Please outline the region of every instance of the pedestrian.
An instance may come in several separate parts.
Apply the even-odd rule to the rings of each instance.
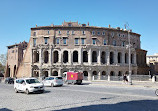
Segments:
[[[126,74],[124,74],[123,77],[123,81],[124,83],[128,83],[128,80]]]

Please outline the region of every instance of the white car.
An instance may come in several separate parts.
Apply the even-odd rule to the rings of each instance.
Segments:
[[[26,92],[26,94],[28,94],[32,92],[42,92],[43,94],[44,90],[44,86],[42,82],[41,84],[36,78],[22,78],[20,79],[16,79],[14,83],[14,89],[16,93],[21,92]]]
[[[61,77],[47,77],[41,82],[45,85],[43,86],[53,86],[51,87],[58,86],[62,86],[63,84],[63,78]]]

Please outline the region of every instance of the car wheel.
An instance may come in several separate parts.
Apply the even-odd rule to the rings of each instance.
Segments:
[[[18,93],[18,91],[15,87],[15,93]]]
[[[26,94],[28,95],[29,94],[29,90],[27,88],[26,90]]]
[[[54,84],[52,82],[51,87],[54,87]]]

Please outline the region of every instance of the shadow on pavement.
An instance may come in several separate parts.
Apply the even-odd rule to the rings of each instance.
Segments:
[[[138,100],[140,101],[136,101],[122,102],[114,104],[100,104],[96,105],[84,106],[72,108],[65,109],[59,110],[54,110],[57,111],[158,111],[158,100]],[[105,98],[100,98],[103,99],[107,99]]]
[[[5,108],[0,108],[0,111],[12,111],[12,110]]]

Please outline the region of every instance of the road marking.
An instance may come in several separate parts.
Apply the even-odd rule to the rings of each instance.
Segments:
[[[81,90],[69,89],[53,89],[55,90],[59,90],[72,91],[80,92],[91,93],[100,94],[104,94],[115,95],[128,97],[128,96],[132,97],[136,97],[150,99],[158,99],[157,95],[156,97],[151,96],[139,95],[132,94],[131,96],[131,94],[123,93],[116,93],[106,92],[102,92],[92,91],[94,92],[90,91]]]

